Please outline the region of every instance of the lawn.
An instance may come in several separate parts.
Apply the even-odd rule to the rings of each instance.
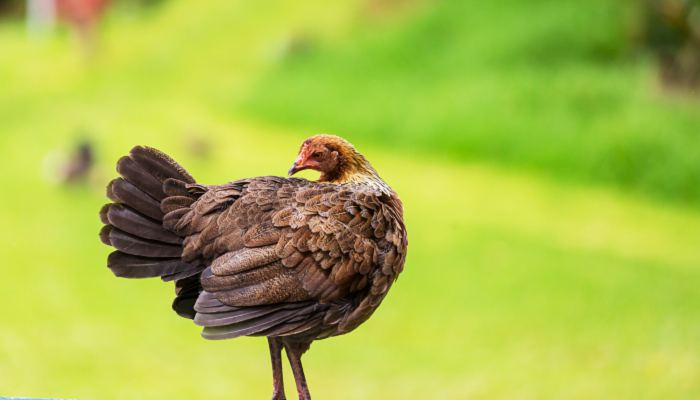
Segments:
[[[278,53],[299,31],[319,39],[321,48],[344,45],[363,26],[361,2],[276,2],[273,11],[250,2],[221,0],[196,9],[184,1],[173,1],[142,17],[114,14],[103,29],[104,52],[88,66],[73,52],[69,35],[27,44],[20,25],[0,26],[0,178],[3,193],[0,210],[0,252],[4,257],[0,295],[3,328],[0,332],[0,395],[107,399],[268,398],[272,387],[266,342],[258,337],[218,342],[203,341],[196,326],[171,312],[172,287],[157,280],[126,280],[114,278],[104,264],[110,250],[98,241],[98,210],[105,201],[103,187],[114,174],[114,161],[136,143],[160,147],[178,160],[201,182],[217,183],[253,175],[285,174],[301,141],[316,130],[337,130],[338,106],[318,105],[336,114],[319,114],[317,122],[257,112],[251,106],[288,67]],[[340,132],[356,144],[404,200],[410,246],[405,270],[376,314],[353,334],[314,343],[304,360],[313,395],[321,399],[594,399],[692,399],[700,397],[700,211],[694,206],[631,193],[592,175],[553,174],[495,157],[442,156],[445,150],[439,142],[421,138],[425,151],[410,151],[411,140],[394,145],[390,136],[377,137],[348,127]],[[91,185],[69,188],[51,183],[47,154],[68,148],[80,134],[93,137],[99,162]],[[397,31],[417,17],[408,11],[380,24]],[[190,151],[194,138],[211,144],[207,158]],[[518,113],[525,125],[537,118]],[[294,399],[291,379],[287,379],[287,394]]]

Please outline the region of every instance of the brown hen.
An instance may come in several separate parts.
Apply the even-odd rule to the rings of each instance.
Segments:
[[[208,339],[224,339],[242,336],[264,336],[268,338],[273,370],[273,399],[285,399],[280,352],[285,348],[296,382],[299,398],[310,399],[301,363],[301,356],[313,341],[349,332],[368,319],[381,302],[403,267],[407,245],[402,206],[397,194],[383,181],[365,158],[348,142],[338,136],[318,135],[305,140],[289,172],[290,176],[304,168],[321,171],[320,181],[268,176],[240,180],[221,185],[199,185],[185,170],[169,157],[156,149],[138,146],[116,163],[120,176],[108,185],[107,195],[113,202],[103,207],[99,215],[105,225],[99,235],[103,242],[118,249],[109,255],[108,265],[115,275],[130,278],[159,277],[165,281],[175,281],[176,295],[172,309],[203,327],[203,336]]]

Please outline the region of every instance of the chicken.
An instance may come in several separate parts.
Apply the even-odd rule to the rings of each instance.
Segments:
[[[285,349],[295,380],[300,399],[310,398],[300,358],[313,341],[350,332],[368,319],[379,305],[403,268],[407,249],[407,237],[401,201],[370,164],[349,142],[337,136],[317,135],[304,141],[288,175],[308,168],[322,172],[318,181],[270,176],[244,179],[221,185],[200,185],[170,157],[153,148],[136,146],[116,164],[120,176],[108,184],[107,195],[114,202],[103,206],[99,216],[105,225],[99,234],[103,242],[117,249],[108,256],[108,266],[116,276],[131,278],[160,277],[165,281],[175,281],[176,295],[172,309],[203,327],[203,338],[225,339],[243,336],[264,336],[268,338],[273,374],[273,399],[284,399],[281,354]]]

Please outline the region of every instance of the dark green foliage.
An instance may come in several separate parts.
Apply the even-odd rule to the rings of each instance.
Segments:
[[[383,27],[369,23],[343,46],[314,52],[288,60],[264,80],[243,107],[253,115],[316,130],[353,136],[354,141],[376,142],[410,151],[446,154],[459,159],[487,159],[510,165],[523,166],[583,180],[608,182],[656,196],[698,203],[700,196],[700,114],[694,101],[659,94],[649,64],[633,58],[630,37],[630,6],[624,2],[586,1],[483,2],[454,0],[435,3],[427,14]]]
[[[645,0],[643,43],[656,55],[659,66],[660,77],[663,83],[670,87],[695,88],[700,87],[700,0]]]
[[[21,18],[25,11],[25,1],[19,0],[0,0],[0,19],[9,18]]]

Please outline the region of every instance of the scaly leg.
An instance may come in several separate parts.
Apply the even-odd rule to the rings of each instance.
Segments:
[[[281,339],[277,338],[269,337],[268,340],[272,365],[273,379],[273,391],[272,400],[286,400],[284,389],[283,376],[281,353],[283,346]]]
[[[310,345],[310,342],[292,342],[285,340],[284,344],[286,351],[294,376],[297,388],[299,400],[311,400],[311,398],[303,370],[301,359],[302,354],[307,351]]]

